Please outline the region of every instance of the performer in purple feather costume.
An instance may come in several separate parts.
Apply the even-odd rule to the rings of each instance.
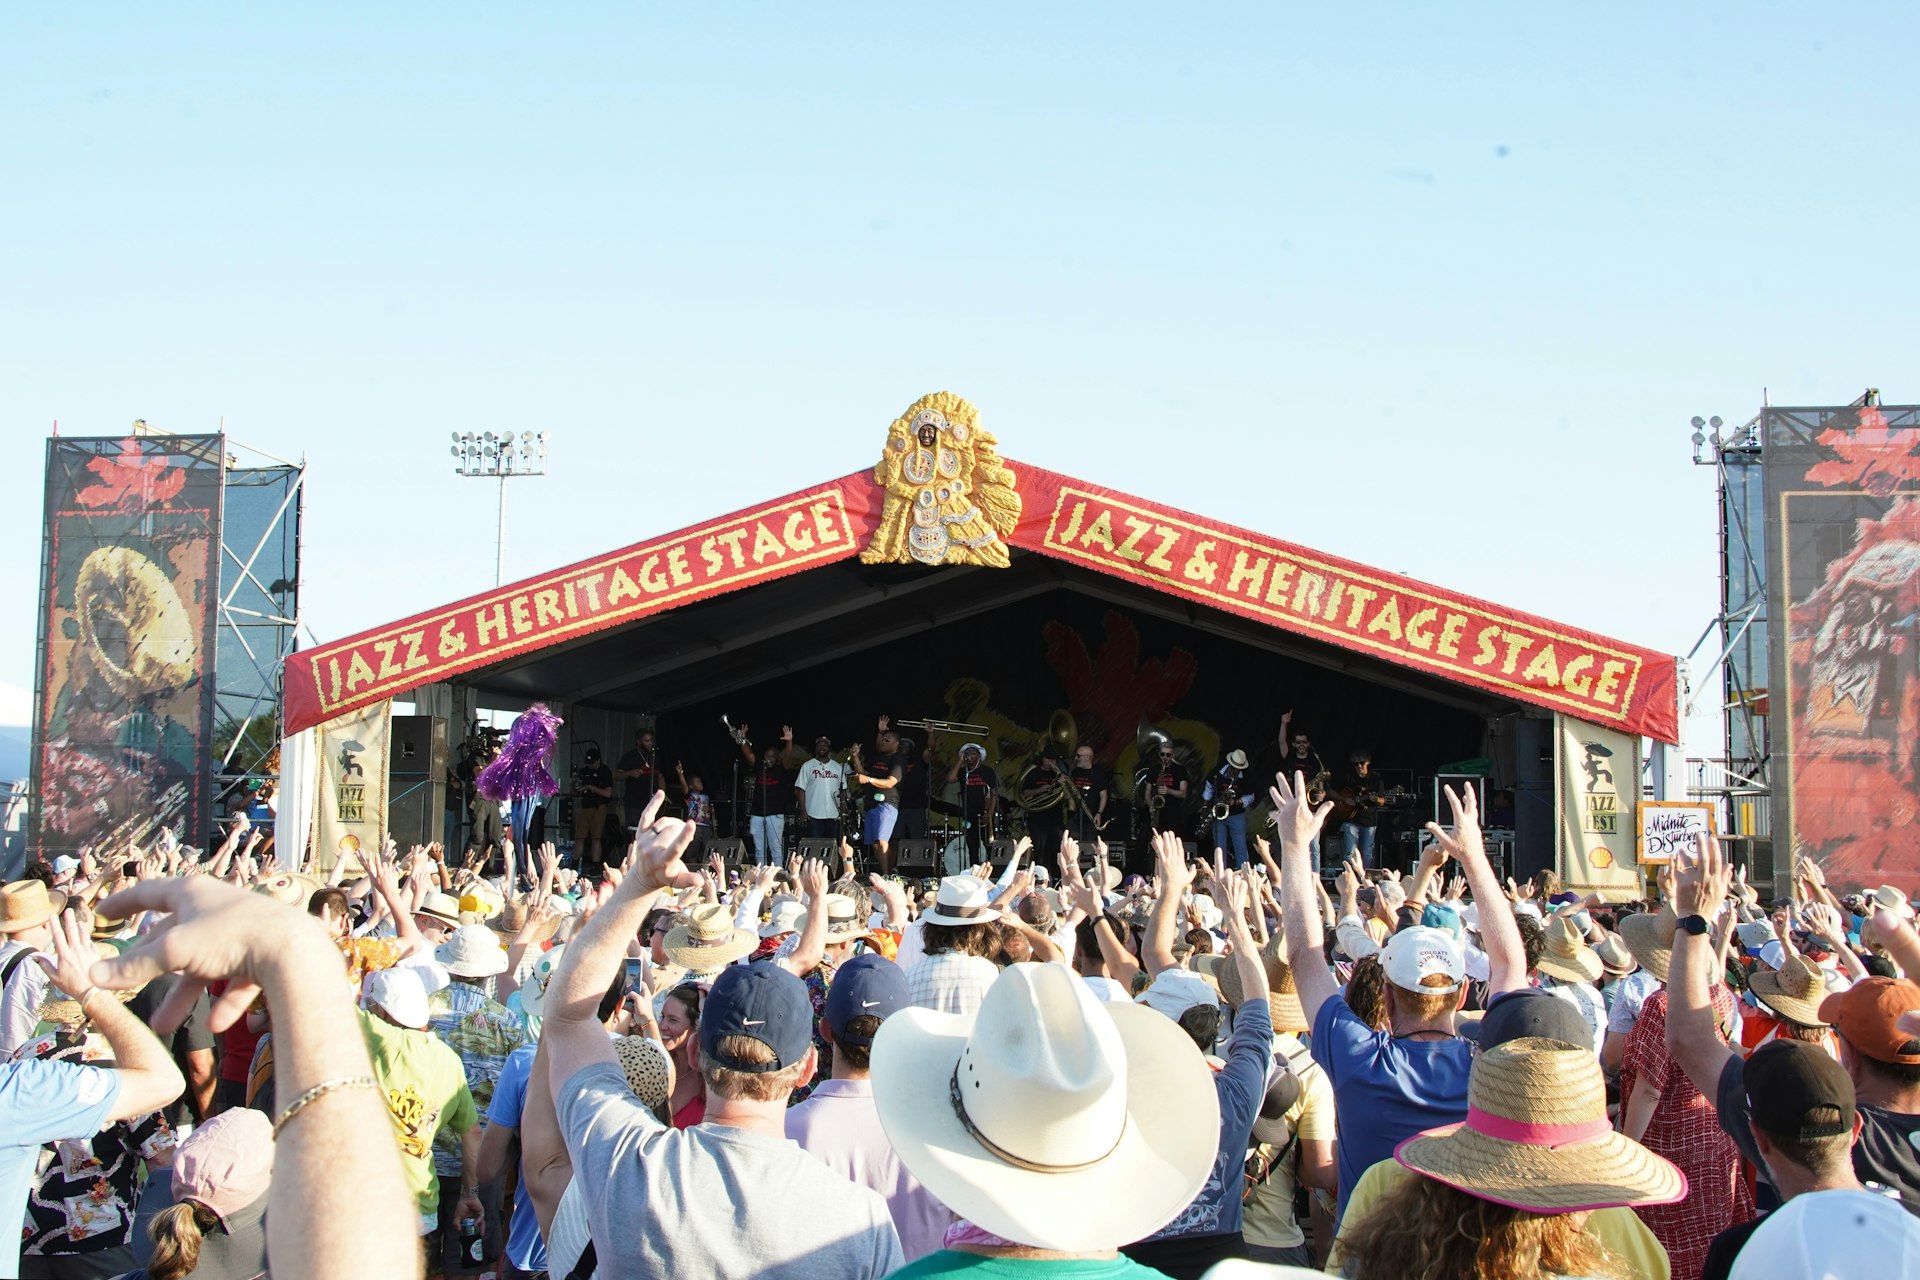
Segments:
[[[525,850],[527,829],[537,804],[558,791],[558,783],[549,765],[562,719],[542,703],[536,703],[515,719],[499,756],[478,775],[475,787],[487,799],[507,802],[513,838],[518,849]]]

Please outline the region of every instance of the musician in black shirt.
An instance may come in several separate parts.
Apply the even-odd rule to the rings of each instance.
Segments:
[[[985,860],[986,845],[991,841],[994,822],[997,814],[997,772],[984,763],[984,749],[977,744],[970,743],[963,746],[958,760],[949,772],[948,781],[960,783],[961,808],[967,849],[970,859],[976,862]]]
[[[929,780],[930,749],[920,748],[912,739],[901,737],[900,742],[900,756],[903,766],[898,794],[899,815],[894,832],[895,845],[904,840],[927,838],[928,832]]]
[[[623,798],[623,815],[626,826],[630,829],[636,826],[643,810],[664,784],[656,755],[654,733],[644,728],[636,733],[634,748],[621,756],[615,765],[613,777],[626,783]]]
[[[747,727],[743,725],[740,734],[740,750],[750,770],[748,789],[750,829],[756,865],[779,865],[784,855],[784,827],[794,791],[794,769],[798,763],[791,726],[782,726],[780,737],[757,750],[750,743]]]
[[[577,867],[582,877],[591,880],[599,880],[604,858],[603,842],[613,781],[612,771],[604,764],[599,747],[589,747],[584,751],[583,764],[575,773],[574,833]]]
[[[1037,756],[1023,775],[1021,801],[1026,810],[1027,833],[1033,844],[1033,856],[1044,863],[1058,859],[1065,825],[1058,788],[1066,774],[1061,762],[1043,752]]]
[[[1109,772],[1094,762],[1094,752],[1091,746],[1081,745],[1076,749],[1074,765],[1069,772],[1069,779],[1079,795],[1079,802],[1068,823],[1068,829],[1077,841],[1089,845],[1099,837],[1106,826],[1112,788]]]
[[[1176,760],[1173,746],[1169,743],[1160,746],[1156,756],[1142,767],[1144,800],[1149,811],[1149,823],[1153,831],[1178,831],[1182,825],[1182,816],[1189,796],[1190,780],[1186,769]]]
[[[1282,756],[1279,768],[1292,786],[1296,772],[1306,778],[1308,800],[1316,805],[1324,801],[1331,773],[1305,731],[1290,729],[1294,713],[1290,710],[1282,715],[1279,736]],[[1317,875],[1321,869],[1321,837],[1316,833],[1310,845],[1311,867]]]

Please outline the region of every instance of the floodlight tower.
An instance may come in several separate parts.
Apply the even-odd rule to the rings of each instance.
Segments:
[[[452,432],[452,454],[456,461],[456,474],[469,477],[497,478],[499,484],[496,553],[496,587],[503,582],[506,481],[510,478],[545,475],[549,449],[549,432],[522,431],[517,439],[512,432],[497,433],[489,432]]]

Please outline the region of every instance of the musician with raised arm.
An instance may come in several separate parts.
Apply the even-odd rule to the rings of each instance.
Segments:
[[[792,804],[794,791],[794,771],[799,762],[791,725],[782,725],[778,737],[757,748],[752,745],[749,726],[742,724],[736,732],[739,749],[749,769],[748,792],[749,831],[756,865],[779,865],[784,857],[786,816]]]
[[[1297,772],[1307,781],[1307,801],[1316,806],[1325,800],[1327,783],[1331,781],[1331,774],[1306,731],[1292,728],[1294,713],[1291,709],[1282,715],[1278,739],[1282,755],[1280,770],[1290,776]],[[1310,844],[1311,868],[1317,876],[1321,870],[1321,837],[1317,830]]]
[[[891,729],[889,716],[879,716],[875,758],[870,763],[855,753],[850,764],[850,782],[868,789],[861,837],[869,852],[874,869],[884,876],[892,873],[891,843],[899,815],[899,787],[907,769],[898,734]]]

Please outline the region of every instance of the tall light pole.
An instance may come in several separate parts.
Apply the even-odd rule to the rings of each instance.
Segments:
[[[496,556],[496,587],[503,582],[506,481],[517,476],[537,476],[546,474],[549,432],[522,431],[517,440],[512,432],[452,433],[452,453],[456,460],[456,474],[469,477],[497,478],[499,485]]]

